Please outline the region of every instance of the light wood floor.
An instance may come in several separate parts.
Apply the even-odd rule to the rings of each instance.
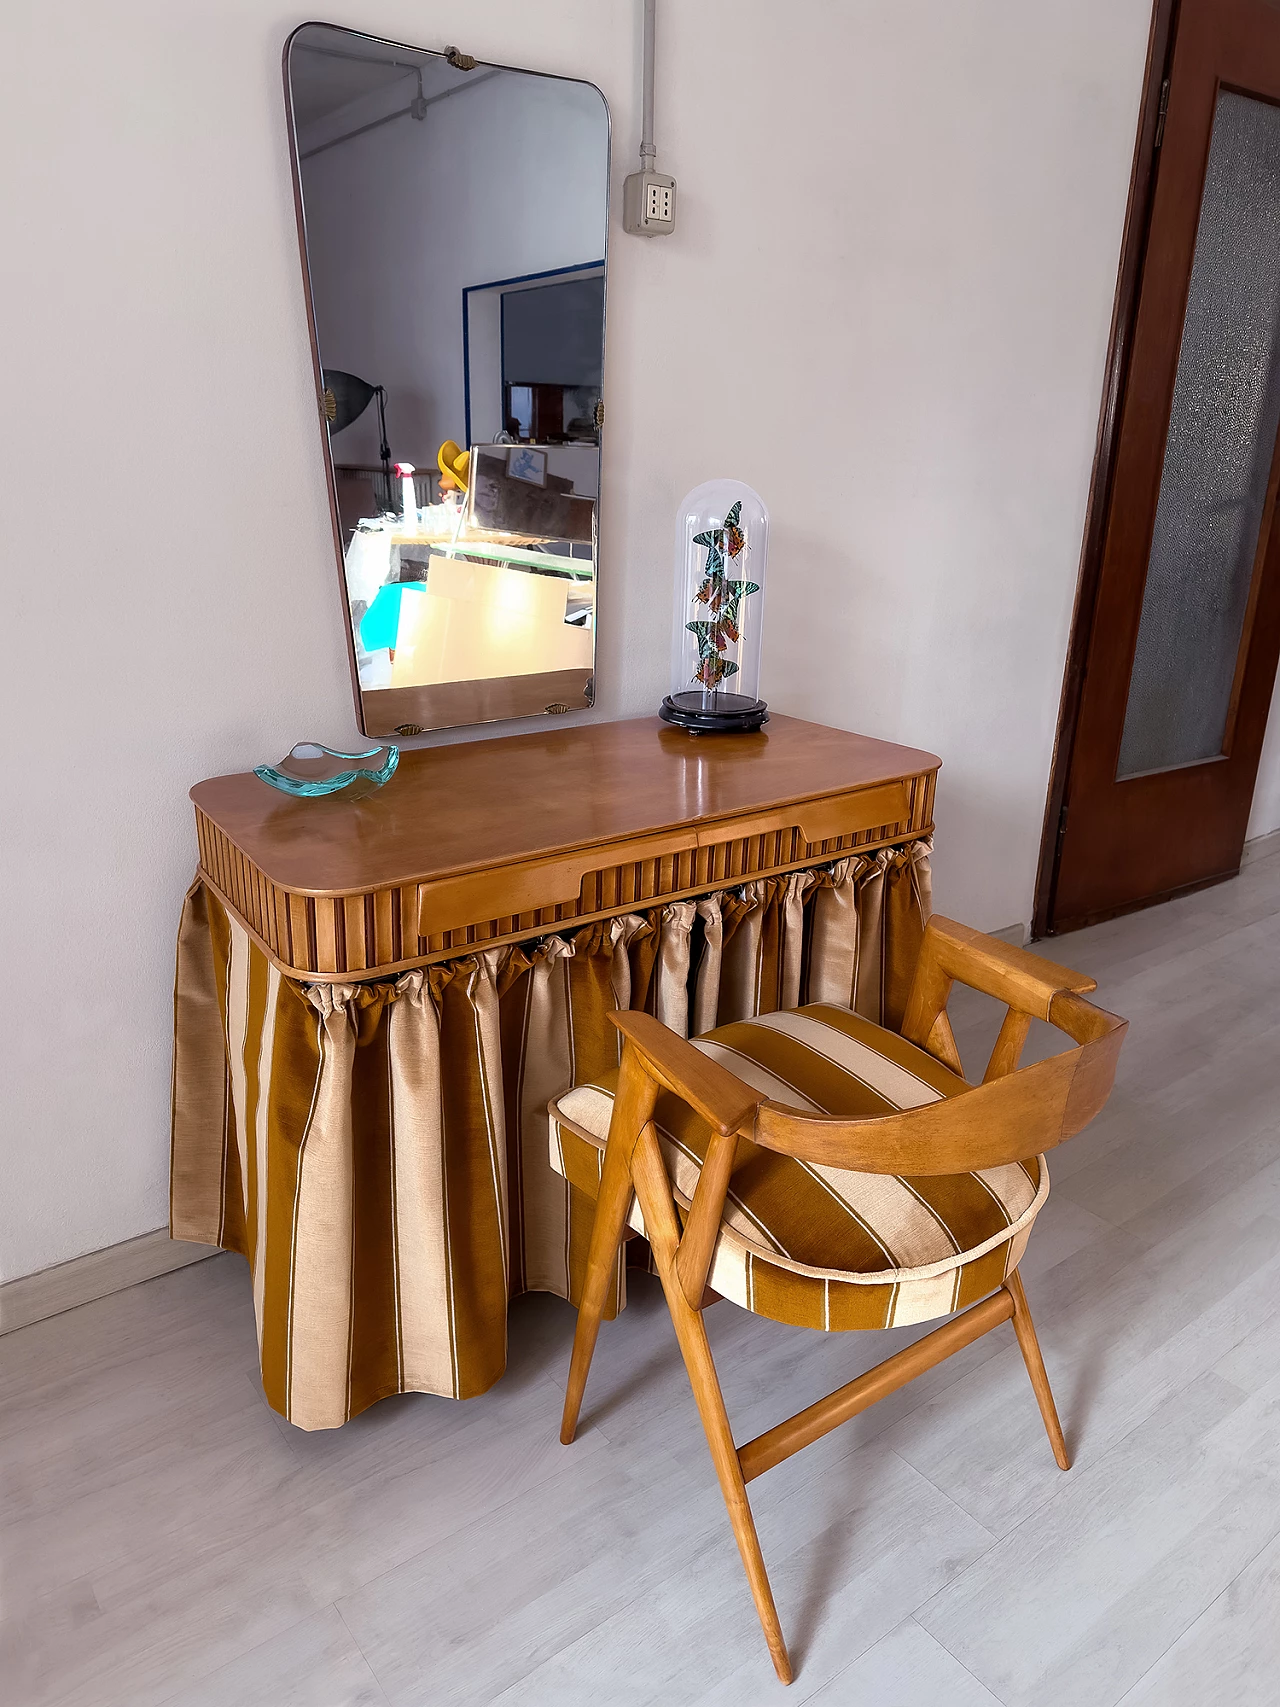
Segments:
[[[1064,939],[1049,951],[1099,977],[1101,1000],[1133,1021],[1115,1096],[1102,1120],[1053,1160],[1054,1190],[1022,1270],[1076,1462],[1068,1476],[1056,1469],[1008,1326],[754,1484],[751,1493],[798,1677],[790,1692],[774,1682],[657,1286],[636,1280],[626,1316],[604,1329],[577,1445],[561,1448],[556,1429],[573,1322],[569,1306],[544,1295],[512,1307],[510,1372],[489,1395],[464,1405],[422,1396],[386,1402],[339,1432],[305,1435],[271,1415],[260,1394],[248,1274],[241,1259],[223,1256],[26,1328],[0,1341],[1,1698],[11,1707],[284,1707],[501,1702],[507,1707],[792,1703],[886,1707],[1273,1707],[1280,1695],[1280,858],[1270,856],[1218,889]],[[762,1323],[722,1302],[707,1317],[739,1439],[753,1434],[884,1355],[910,1335],[823,1336]],[[966,1054],[992,1020],[975,1002],[962,1016]]]

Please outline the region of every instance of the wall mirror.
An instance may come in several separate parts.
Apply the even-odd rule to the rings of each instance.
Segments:
[[[609,143],[608,109],[600,90],[584,82],[475,62],[461,53],[416,50],[332,25],[306,24],[289,37],[284,63],[297,205],[342,592],[360,728],[373,737],[581,708],[593,704]]]

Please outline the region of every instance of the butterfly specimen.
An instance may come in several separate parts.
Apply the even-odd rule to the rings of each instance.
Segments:
[[[702,580],[695,595],[696,602],[706,607],[711,619],[688,622],[685,627],[698,638],[699,662],[693,679],[706,690],[714,692],[726,678],[738,672],[738,664],[725,656],[727,647],[740,641],[739,610],[744,600],[759,590],[759,585],[746,579],[732,580],[726,576],[727,564],[738,558],[745,550],[747,542],[741,523],[741,500],[731,508],[720,526],[695,534],[693,542],[707,550],[707,557]]]
[[[726,517],[723,531],[725,535],[725,547],[731,559],[737,557],[744,548],[746,543],[745,535],[740,527],[741,501],[735,503]]]
[[[696,595],[698,602],[707,604],[713,613],[725,612],[731,620],[736,620],[739,605],[742,599],[759,590],[757,583],[746,581],[730,581],[721,576],[708,575],[704,579]]]
[[[694,542],[720,553],[726,552],[732,558],[736,558],[747,543],[740,525],[742,501],[738,500],[731,508],[721,526],[694,536]]]
[[[724,641],[717,623],[702,621],[689,622],[685,627],[697,637],[699,652],[699,664],[693,679],[709,690],[715,690],[724,679],[738,671],[738,665],[724,656]]]

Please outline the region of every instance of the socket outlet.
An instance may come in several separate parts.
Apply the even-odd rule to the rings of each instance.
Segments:
[[[628,177],[624,182],[623,213],[624,230],[631,234],[646,236],[667,235],[675,229],[676,185],[674,178],[651,171],[642,171]]]
[[[650,181],[646,184],[645,222],[672,225],[673,187],[663,183]]]

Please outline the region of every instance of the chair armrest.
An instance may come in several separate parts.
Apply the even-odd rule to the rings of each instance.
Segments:
[[[1016,1010],[1047,1021],[1054,998],[1062,992],[1083,993],[1097,988],[1095,979],[936,914],[928,921],[921,953],[921,965],[931,956],[942,974],[1003,1001]]]
[[[959,1073],[962,1069],[945,1009],[954,980],[1007,1003],[1009,1011],[986,1075],[989,1079],[1014,1070],[1031,1017],[1049,1021],[1057,997],[1096,989],[1096,980],[936,914],[927,923],[903,1019],[902,1034]]]
[[[754,1130],[756,1111],[763,1097],[683,1038],[643,1012],[626,1011],[608,1016],[624,1037],[623,1066],[620,1094],[633,1062],[650,1078],[648,1105],[651,1110],[653,1082],[680,1097],[711,1126],[712,1132],[675,1257],[676,1276],[691,1308],[700,1308],[737,1151],[737,1134]]]
[[[642,1059],[647,1070],[662,1087],[684,1099],[718,1134],[733,1134],[750,1125],[762,1096],[650,1015],[635,1011],[611,1013],[610,1019]]]

